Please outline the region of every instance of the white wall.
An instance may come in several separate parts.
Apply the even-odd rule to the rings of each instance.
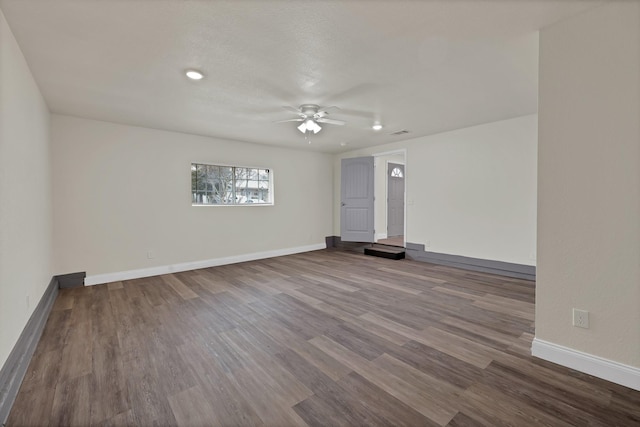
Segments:
[[[537,114],[506,120],[347,153],[336,156],[334,164],[334,234],[339,235],[340,226],[339,191],[341,159],[406,148],[407,242],[426,245],[427,251],[531,265],[535,265],[536,231],[536,190]]]
[[[636,2],[612,2],[542,30],[540,34],[540,57],[538,251],[536,306],[536,338],[624,364],[640,367],[640,192],[640,4]],[[590,330],[572,327],[573,307],[590,311]]]
[[[331,234],[332,172],[332,157],[327,155],[116,124],[57,115],[52,115],[52,126],[54,188],[55,270],[57,274],[86,271],[88,276],[132,270],[324,243],[325,237]],[[220,206],[192,207],[190,162],[267,167],[273,171],[275,190],[275,206]],[[155,258],[147,259],[147,251],[154,251]]]
[[[49,134],[49,112],[22,54],[7,24],[4,15],[0,11],[0,367],[4,364],[33,311],[43,294],[52,277],[51,261],[52,247],[52,224]]]

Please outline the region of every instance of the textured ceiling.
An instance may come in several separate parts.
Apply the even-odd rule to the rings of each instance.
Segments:
[[[295,1],[75,0],[0,0],[0,5],[52,112],[115,122],[258,143],[334,152],[385,143],[537,112],[538,29],[601,3],[597,1],[512,1],[454,0],[432,1]],[[297,106],[306,102],[340,107],[328,117],[349,122],[342,127],[328,125],[307,144],[295,123],[272,123],[294,117],[281,106]],[[192,67],[203,71],[207,78],[196,83],[185,78],[184,70]],[[379,133],[371,130],[374,119],[385,125]],[[411,133],[398,137],[389,133],[405,128]]]

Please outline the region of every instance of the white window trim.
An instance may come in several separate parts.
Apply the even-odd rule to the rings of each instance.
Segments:
[[[191,161],[189,167],[189,172],[191,172],[191,166],[195,164],[202,165],[226,167],[256,169],[262,169],[269,170],[269,187],[270,201],[267,203],[245,203],[223,204],[196,204],[191,201],[191,207],[267,207],[275,205],[274,174],[273,168],[264,166],[250,166],[215,162]],[[189,173],[189,180],[191,186],[191,176]]]

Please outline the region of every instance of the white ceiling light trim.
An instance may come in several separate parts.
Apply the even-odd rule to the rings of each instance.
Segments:
[[[201,72],[197,70],[193,69],[189,69],[185,71],[185,74],[189,79],[194,80],[200,80],[204,78],[204,74]]]
[[[383,127],[379,122],[375,122],[372,127],[373,130],[376,131],[380,131]]]

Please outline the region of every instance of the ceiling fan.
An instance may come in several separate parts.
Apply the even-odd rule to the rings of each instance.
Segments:
[[[319,123],[338,125],[344,125],[346,122],[339,120],[330,119],[326,117],[329,113],[328,110],[334,109],[338,107],[321,107],[315,104],[302,104],[298,109],[286,106],[282,108],[297,114],[299,118],[276,121],[275,123],[292,122],[302,122],[298,128],[299,131],[305,134],[313,132],[316,135],[322,128]]]

